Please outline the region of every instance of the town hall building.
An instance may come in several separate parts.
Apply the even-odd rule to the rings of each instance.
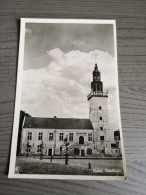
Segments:
[[[119,130],[114,131],[110,129],[108,111],[107,101],[108,97],[108,92],[103,92],[103,83],[101,80],[101,75],[98,69],[97,64],[95,64],[93,75],[93,80],[91,83],[91,91],[87,98],[89,105],[89,119],[65,118],[59,118],[55,116],[52,118],[48,118],[32,117],[28,115],[24,117],[22,124],[22,129],[19,124],[19,129],[18,138],[20,139],[19,144],[19,155],[24,155],[29,154],[33,155],[38,155],[42,154],[48,156],[58,156],[56,155],[64,156],[66,152],[65,139],[68,143],[68,152],[69,156],[91,156],[98,157],[105,156],[110,157],[117,156],[121,156],[120,134]]]

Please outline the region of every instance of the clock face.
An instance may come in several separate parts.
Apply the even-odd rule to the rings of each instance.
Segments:
[[[99,75],[95,75],[94,78],[94,80],[100,80],[100,76]]]

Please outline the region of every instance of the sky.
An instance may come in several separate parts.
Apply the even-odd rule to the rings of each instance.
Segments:
[[[119,127],[117,115],[118,111],[116,96],[116,76],[114,56],[114,44],[113,25],[109,24],[50,24],[28,23],[26,24],[25,35],[24,60],[23,82],[22,89],[21,108],[32,116],[43,117],[51,117],[56,116],[60,118],[89,118],[89,104],[87,97],[91,90],[90,86],[92,81],[92,73],[96,62],[101,73],[101,79],[103,82],[104,91],[108,90],[109,94],[108,101],[108,105],[110,125],[113,130],[119,129]]]

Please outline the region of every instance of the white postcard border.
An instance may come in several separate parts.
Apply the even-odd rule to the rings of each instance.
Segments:
[[[45,19],[25,18],[21,18],[20,34],[19,47],[18,63],[17,78],[16,90],[15,107],[14,117],[13,130],[11,145],[11,150],[10,161],[8,178],[18,178],[39,179],[58,179],[85,180],[124,180],[127,178],[126,169],[125,154],[124,150],[123,137],[121,121],[120,109],[119,92],[118,73],[117,52],[117,47],[116,26],[116,21],[114,20],[108,20],[86,19]],[[23,74],[23,63],[24,57],[25,35],[25,24],[27,23],[71,23],[92,24],[113,24],[114,32],[114,47],[116,71],[116,77],[117,105],[119,110],[118,111],[118,117],[120,129],[121,146],[122,150],[122,155],[123,159],[122,160],[123,164],[124,176],[93,176],[71,175],[49,175],[27,174],[16,174],[15,171],[16,154],[17,146],[18,131],[19,123],[20,108],[21,102],[22,80]]]

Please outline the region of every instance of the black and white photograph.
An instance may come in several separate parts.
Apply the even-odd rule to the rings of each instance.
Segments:
[[[16,98],[10,161],[9,172],[9,178],[69,179],[92,180],[123,180],[127,179],[121,120],[120,114],[119,93],[116,36],[116,24],[115,20],[52,19],[27,19],[22,18],[21,21],[17,78]]]

